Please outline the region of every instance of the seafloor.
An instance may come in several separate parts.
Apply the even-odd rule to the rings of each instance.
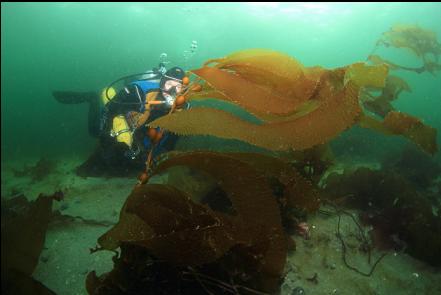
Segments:
[[[50,194],[58,190],[65,191],[65,200],[54,203],[53,209],[60,210],[62,214],[81,217],[67,222],[51,222],[46,237],[45,246],[33,276],[58,294],[87,294],[85,287],[85,278],[90,271],[96,270],[98,275],[111,270],[113,265],[111,252],[101,251],[91,254],[89,249],[96,246],[97,238],[117,222],[121,207],[136,182],[134,178],[83,178],[76,175],[74,169],[83,161],[80,157],[70,159],[59,159],[52,173],[40,181],[33,181],[28,177],[15,177],[12,169],[19,169],[30,163],[35,163],[39,159],[24,159],[14,162],[2,163],[2,197],[10,197],[14,194],[23,193],[29,200],[33,200],[41,193]],[[403,253],[388,252],[370,277],[363,276],[347,268],[343,263],[341,244],[336,237],[337,217],[318,213],[307,218],[311,231],[311,238],[307,240],[300,236],[293,236],[297,245],[297,250],[289,253],[285,279],[281,289],[281,294],[437,294],[441,294],[441,270],[432,267]],[[367,272],[372,266],[368,264],[366,254],[360,251],[357,246],[355,224],[348,218],[342,218],[341,233],[347,237],[349,263]],[[167,181],[167,175],[151,180],[159,183]],[[384,252],[373,251],[372,255],[373,261]],[[375,163],[360,164],[376,168]],[[340,170],[344,167],[340,164],[332,170]]]

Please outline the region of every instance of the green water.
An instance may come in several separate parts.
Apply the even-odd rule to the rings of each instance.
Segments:
[[[291,55],[307,66],[318,65],[326,67],[336,67],[367,59],[380,35],[396,23],[416,24],[436,32],[441,40],[441,3],[328,4],[319,3],[108,3],[1,3],[1,52],[2,160],[20,158],[26,156],[85,156],[93,150],[96,140],[87,134],[87,105],[62,105],[56,102],[51,95],[52,89],[84,91],[99,90],[118,77],[150,69],[158,64],[160,54],[165,52],[172,63],[189,69],[199,67],[206,59],[221,57],[234,51],[249,48],[268,48],[284,52]],[[441,128],[441,75],[402,73],[413,89],[412,93],[403,93],[394,105],[400,110],[422,118],[424,122],[437,128]],[[184,55],[194,39],[199,44],[193,56],[185,60]],[[414,57],[404,56],[405,63],[418,63]]]
[[[137,180],[133,178],[79,177],[74,169],[94,152],[98,141],[88,134],[88,104],[65,105],[58,102],[51,96],[54,90],[79,91],[99,91],[119,77],[148,70],[158,65],[161,54],[167,53],[168,67],[180,66],[186,69],[199,68],[207,59],[223,57],[235,51],[253,48],[267,48],[289,54],[306,66],[339,67],[365,60],[373,50],[378,39],[395,24],[412,24],[434,32],[441,41],[441,3],[1,3],[1,108],[2,230],[3,234],[3,200],[22,194],[32,201],[41,193],[50,194],[59,190],[65,192],[65,199],[55,204],[53,209],[67,216],[78,216],[83,221],[53,222],[47,231],[45,245],[33,276],[58,294],[86,294],[85,279],[89,271],[107,272],[113,268],[111,253],[98,252],[91,255],[89,250],[95,246],[97,240],[109,227],[98,222],[116,223],[123,204]],[[290,252],[286,277],[293,279],[292,284],[280,294],[296,294],[294,287],[302,286],[308,294],[434,294],[440,291],[440,268],[432,269],[424,262],[391,249],[372,278],[365,278],[346,268],[341,260],[342,249],[335,233],[336,216],[311,214],[307,220],[313,230],[312,242],[295,235],[298,248],[293,257]],[[400,155],[411,142],[403,137],[382,135],[374,131],[355,126],[332,140],[331,146],[335,154],[335,164],[327,171],[337,171],[365,164],[372,167],[388,155],[388,160],[410,159]],[[399,71],[392,73],[406,79],[413,92],[403,92],[393,104],[396,109],[420,118],[427,124],[441,131],[441,71],[436,74]],[[422,173],[437,165],[422,157],[408,165],[401,163],[399,167],[410,168],[401,175],[414,179],[421,175],[430,180],[433,186],[421,185],[406,196],[420,200],[426,216],[433,214],[433,220],[439,220],[441,177]],[[263,150],[245,143],[203,136],[181,138],[179,147],[188,150],[210,148],[233,151],[242,150]],[[28,170],[26,163],[44,157],[56,160],[57,167],[40,181],[21,175]],[[379,48],[374,52],[401,65],[417,68],[422,61],[406,51],[390,48]],[[353,234],[350,263],[368,269],[365,253],[361,252],[349,223],[342,224],[348,238]],[[259,123],[257,119],[237,106],[227,105],[221,101],[202,102],[213,108],[225,108],[244,119]],[[418,238],[421,252],[438,253],[427,241],[437,238],[427,234],[431,225],[426,224]],[[194,189],[207,180],[196,175],[188,175],[178,182],[185,189]],[[393,202],[408,212],[399,196]],[[377,193],[375,184],[368,183],[366,190]],[[168,179],[157,176],[153,181],[168,183]],[[318,273],[319,284],[308,278]],[[441,164],[441,152],[433,156]],[[386,186],[397,188],[394,183],[389,181]],[[441,147],[441,137],[438,133],[437,142]],[[228,171],[230,176],[236,177],[235,171]],[[372,257],[380,257],[377,250]],[[384,168],[378,172],[390,173]],[[94,221],[91,226],[85,220]]]

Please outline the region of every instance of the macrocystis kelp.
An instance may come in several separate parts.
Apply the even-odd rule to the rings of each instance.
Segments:
[[[377,42],[377,46],[382,46],[399,48],[403,48],[408,50],[422,61],[422,66],[417,68],[413,68],[400,65],[384,59],[377,55],[372,55],[368,58],[375,63],[387,63],[391,69],[399,69],[421,73],[426,71],[434,74],[441,69],[441,65],[439,63],[439,57],[441,54],[441,44],[439,43],[435,32],[421,28],[416,25],[404,25],[400,24],[394,26],[388,31],[384,33],[381,39]]]
[[[373,229],[371,233],[377,246],[400,247],[409,254],[434,266],[441,266],[441,257],[438,252],[441,247],[441,218],[433,213],[432,206],[429,199],[421,192],[416,191],[414,187],[401,176],[390,171],[377,171],[366,168],[360,168],[352,173],[348,171],[341,175],[335,173],[328,176],[325,189],[328,198],[341,200],[345,198],[345,205],[360,209],[362,220],[372,225]]]
[[[327,142],[348,128],[359,122],[363,114],[359,102],[360,90],[365,87],[384,88],[389,68],[383,64],[372,66],[361,63],[356,63],[345,67],[329,70],[319,67],[305,67],[290,56],[274,51],[262,49],[252,49],[236,52],[226,57],[207,61],[202,68],[190,71],[199,78],[195,80],[203,85],[202,93],[190,91],[185,94],[188,100],[194,99],[213,98],[225,100],[239,105],[262,120],[262,124],[253,124],[224,111],[207,108],[196,108],[173,113],[153,121],[149,125],[155,127],[161,127],[181,135],[212,135],[223,138],[241,140],[273,151],[294,150],[304,150]],[[409,137],[408,126],[409,116],[403,115],[393,117],[394,125],[407,124],[401,128],[395,128],[388,134],[399,134],[405,136],[430,153],[434,153],[436,149],[435,133],[428,132],[423,140],[431,143],[420,143],[421,138]],[[371,127],[367,123],[362,126]]]
[[[251,289],[274,292],[278,289],[285,263],[287,248],[286,236],[281,221],[289,216],[289,207],[314,212],[318,207],[318,195],[313,186],[285,162],[271,157],[255,154],[199,152],[175,153],[161,157],[152,174],[158,174],[177,166],[185,166],[205,173],[216,179],[218,185],[225,193],[231,204],[229,210],[216,211],[210,207],[210,195],[204,205],[176,187],[164,184],[148,184],[136,186],[122,208],[118,224],[98,239],[101,249],[114,250],[119,247],[122,251],[120,258],[116,258],[113,271],[99,278],[93,272],[88,275],[87,286],[89,294],[132,294],[146,292],[166,294],[200,294],[211,293],[220,294],[237,293]]]
[[[407,82],[401,78],[397,76],[391,75],[387,75],[385,87],[381,90],[381,94],[377,96],[372,95],[369,91],[362,91],[362,96],[363,106],[368,110],[384,118],[389,112],[395,110],[391,103],[398,98],[400,94],[404,91],[411,92],[411,89]]]
[[[399,70],[410,71],[418,73],[429,72],[434,75],[441,69],[439,62],[439,56],[441,53],[441,45],[438,41],[435,32],[424,29],[414,25],[395,25],[389,31],[385,32],[376,45],[371,55],[367,58],[373,65],[386,64],[390,70]],[[409,85],[402,79],[396,76],[390,75],[386,81],[386,86],[380,90],[381,94],[377,96],[371,95],[367,89],[363,93],[363,104],[366,109],[384,118],[389,112],[394,110],[391,102],[396,99],[402,91],[411,91]],[[415,68],[398,64],[385,59],[373,53],[381,46],[401,48],[409,51],[421,60],[422,66]]]
[[[52,200],[57,197],[57,193],[52,196],[46,196],[40,195],[34,202],[29,202],[23,195],[4,201],[2,197],[1,212],[1,270],[2,294],[38,294],[42,295],[55,293],[36,280],[31,277],[38,263],[40,254],[43,249],[45,237],[49,222],[52,216]]]

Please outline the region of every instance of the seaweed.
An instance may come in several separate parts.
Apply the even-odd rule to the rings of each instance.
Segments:
[[[346,206],[357,208],[362,211],[361,215],[364,222],[371,224],[376,232],[377,237],[380,232],[383,239],[387,240],[387,244],[394,245],[396,238],[405,242],[406,246],[403,250],[415,257],[424,261],[433,266],[441,266],[439,251],[441,247],[441,219],[432,213],[432,207],[429,200],[402,177],[389,171],[376,171],[365,168],[360,168],[353,172],[346,172],[342,175],[332,174],[328,177],[325,191],[330,199],[346,197]]]
[[[422,63],[422,67],[414,68],[402,66],[386,60],[378,56],[374,56],[370,58],[373,62],[380,62],[388,64],[393,69],[399,69],[421,73],[426,71],[432,74],[434,74],[441,69],[441,65],[439,63],[439,57],[441,54],[441,45],[437,39],[435,32],[422,28],[416,25],[405,25],[399,24],[393,26],[390,30],[384,33],[381,39],[377,42],[377,46],[393,47],[406,49],[417,57],[421,59]]]
[[[329,145],[319,145],[307,150],[301,151],[290,151],[286,157],[295,168],[300,173],[305,177],[314,183],[318,185],[323,175],[326,171],[334,162],[334,158],[333,154]]]
[[[281,199],[278,200],[281,207],[286,206],[295,207],[301,210],[303,209],[310,213],[316,211],[319,206],[319,198],[314,186],[309,179],[304,177],[292,163],[292,158],[287,159],[279,158],[272,156],[256,153],[242,153],[238,152],[222,153],[223,154],[204,152],[192,152],[190,153],[170,153],[162,157],[166,159],[167,165],[174,165],[179,158],[168,161],[170,155],[174,157],[178,156],[186,159],[193,158],[203,158],[207,155],[215,155],[218,157],[226,157],[234,159],[240,162],[244,162],[261,175],[274,184],[274,178],[283,186],[281,194]],[[165,161],[158,159],[159,166],[156,171],[160,171],[165,167],[160,164]],[[319,154],[324,153],[326,149],[321,148],[313,149]],[[214,178],[219,180],[219,175]],[[231,171],[236,168],[231,167]],[[226,167],[225,172],[229,169]]]
[[[325,143],[355,123],[360,110],[357,100],[358,93],[353,84],[349,83],[340,90],[334,90],[335,86],[329,83],[324,84],[319,98],[324,100],[316,109],[303,116],[291,120],[257,125],[247,122],[224,111],[206,108],[198,108],[171,114],[160,118],[150,123],[151,127],[160,127],[181,135],[211,135],[228,139],[238,139],[267,149],[279,151],[291,149],[301,150]],[[336,73],[342,79],[344,73]]]
[[[225,111],[203,107],[175,112],[150,122],[149,126],[163,128],[179,135],[210,135],[227,139],[237,139],[272,151],[305,150],[328,142],[347,129],[358,123],[362,126],[390,135],[403,135],[431,154],[437,152],[436,139],[436,130],[423,124],[420,120],[409,115],[393,111],[391,103],[403,91],[410,91],[409,85],[403,80],[395,76],[388,76],[389,67],[382,62],[372,66],[362,62],[331,70],[315,67],[306,68],[290,56],[270,50],[260,49],[250,49],[234,53],[226,57],[207,61],[202,68],[191,71],[205,89],[201,92],[186,91],[186,100],[209,98],[227,100],[242,107],[263,121],[259,124],[248,122]],[[369,119],[361,109],[360,102],[368,109],[381,116],[385,117],[382,123]],[[368,93],[369,89],[379,89],[383,92],[377,98]]]
[[[270,294],[250,288],[242,284],[231,276],[231,271],[227,271],[224,266],[219,263],[205,265],[200,267],[178,266],[172,263],[152,257],[146,249],[135,245],[125,244],[121,246],[121,257],[114,258],[115,266],[113,271],[105,275],[98,277],[95,272],[89,273],[86,280],[86,288],[89,294],[101,295],[108,294],[243,294],[241,293],[268,295]],[[242,276],[243,281],[248,279]],[[237,262],[236,265],[241,266]]]
[[[368,110],[384,118],[389,112],[394,110],[391,102],[397,99],[403,90],[404,91],[411,92],[411,88],[404,80],[397,76],[389,75],[386,79],[385,87],[381,90],[381,94],[377,96],[374,96],[367,91],[363,92],[365,99],[363,99],[363,106]]]
[[[230,202],[224,202],[222,207],[231,206],[230,210],[218,211],[211,207],[214,203],[206,198],[194,198],[171,185],[148,184],[136,186],[123,206],[118,224],[98,239],[99,246],[96,250],[114,250],[119,247],[122,249],[121,257],[116,259],[115,269],[110,273],[99,278],[92,272],[88,277],[88,289],[90,294],[102,294],[100,290],[116,288],[115,281],[121,280],[131,268],[125,264],[131,255],[138,253],[149,253],[144,258],[144,265],[152,259],[168,265],[165,272],[172,272],[170,280],[177,281],[176,276],[181,278],[191,276],[191,281],[198,284],[203,290],[213,288],[214,282],[227,293],[236,289],[260,290],[273,292],[278,289],[285,262],[287,248],[285,235],[282,225],[282,210],[293,205],[302,206],[309,204],[309,211],[317,207],[317,196],[312,186],[286,162],[269,156],[239,153],[224,154],[209,152],[193,152],[189,153],[171,153],[159,159],[152,171],[153,175],[161,173],[174,167],[184,166],[206,173],[217,181],[218,188],[216,193],[228,198]],[[277,197],[270,179],[276,178],[283,187],[282,198]],[[136,285],[144,291],[151,287]],[[147,275],[142,281],[155,279]],[[305,196],[311,196],[309,203],[304,200]],[[124,281],[120,284],[135,284],[137,283]],[[217,269],[210,274],[206,269]],[[146,273],[138,273],[133,277],[141,276]]]
[[[437,130],[430,126],[426,125],[419,119],[408,114],[396,111],[390,111],[386,116],[383,121],[377,120],[376,118],[366,115],[360,116],[359,125],[364,128],[369,128],[387,135],[400,135],[406,137],[426,152],[432,155],[438,151],[437,140],[436,142]]]
[[[34,202],[28,202],[26,198],[22,195],[2,202],[1,239],[1,268],[2,294],[55,294],[39,282],[32,278],[31,276],[38,263],[40,254],[43,249],[47,228],[52,215],[52,202],[55,196],[45,196],[41,194]]]
[[[388,68],[384,65],[369,66],[363,63],[357,63],[333,70],[326,70],[318,67],[306,68],[292,58],[272,51],[254,49],[241,51],[224,58],[208,61],[203,68],[191,71],[209,85],[206,95],[216,93],[215,98],[226,99],[243,107],[263,120],[263,124],[252,124],[224,111],[207,108],[198,108],[169,114],[150,123],[150,127],[160,127],[181,135],[211,135],[228,139],[238,139],[254,145],[276,151],[290,150],[304,150],[327,142],[365,117],[359,105],[360,91],[369,87],[384,88],[380,101],[387,99],[387,103],[396,97],[401,91],[410,89],[404,81],[391,75],[386,82]],[[383,125],[383,130],[388,130],[387,134],[405,135],[431,154],[436,151],[433,128],[427,127],[411,116],[388,112],[389,108],[387,104],[385,109],[376,112],[388,114]],[[292,86],[307,80],[315,81],[310,86],[297,89],[295,93],[287,91],[294,87]],[[286,61],[279,67],[290,71],[289,74],[277,68],[277,62]],[[217,62],[214,67],[206,66]],[[267,79],[267,83],[262,82],[263,77]],[[397,128],[404,125],[410,128]],[[198,99],[202,97],[199,91]],[[363,125],[369,127],[369,123]]]

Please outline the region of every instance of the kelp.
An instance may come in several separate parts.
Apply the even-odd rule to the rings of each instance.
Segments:
[[[408,138],[415,143],[425,151],[431,154],[436,153],[438,149],[436,139],[437,130],[435,128],[425,125],[421,120],[417,118],[401,112],[390,112],[384,119],[383,125],[394,134],[398,135],[402,135]]]
[[[385,87],[381,90],[381,94],[376,97],[370,94],[367,89],[363,94],[367,97],[363,102],[363,106],[370,111],[384,118],[389,112],[394,110],[391,102],[398,98],[402,91],[411,92],[411,89],[407,82],[397,76],[389,75],[386,79]]]
[[[381,88],[385,87],[386,83],[385,78],[388,73],[388,68],[385,64],[381,64],[374,66],[368,66],[364,63],[355,63],[348,66],[347,67],[345,72],[344,83],[350,81],[359,87],[363,87],[367,86],[377,88]]]
[[[437,130],[434,128],[424,124],[420,119],[404,113],[395,111],[391,111],[386,116],[383,121],[378,120],[372,117],[365,115],[361,116],[359,123],[361,127],[372,129],[387,135],[400,135],[409,139],[426,152],[432,155],[436,153],[438,149],[436,140]]]
[[[181,135],[211,135],[228,139],[238,139],[271,150],[280,151],[292,149],[303,150],[329,141],[343,131],[355,124],[361,110],[358,102],[360,87],[383,87],[388,68],[383,65],[371,66],[361,63],[329,71],[319,67],[306,68],[289,56],[267,50],[244,50],[221,59],[211,60],[205,64],[218,63],[213,67],[205,66],[192,72],[196,74],[209,85],[209,90],[195,95],[199,99],[206,95],[228,100],[241,106],[264,121],[261,125],[252,124],[223,111],[204,108],[191,109],[160,118],[150,123],[152,127],[161,127]],[[189,92],[189,99],[193,94]]]
[[[38,262],[38,258],[44,246],[45,235],[52,211],[52,198],[40,195],[36,201],[30,203],[22,196],[17,199],[12,199],[5,202],[2,207],[9,207],[12,211],[10,215],[2,214],[2,237],[2,270],[11,268],[19,271],[25,274],[32,274]]]
[[[305,210],[309,213],[312,213],[319,209],[320,199],[317,191],[311,181],[303,176],[291,163],[283,159],[254,153],[228,153],[228,157],[233,157],[250,165],[255,169],[265,174],[266,178],[276,178],[284,187],[282,199],[279,201],[281,206],[282,211],[288,208],[295,208],[299,210]]]
[[[436,140],[436,130],[423,124],[420,120],[409,115],[393,111],[391,103],[403,91],[410,91],[409,85],[399,77],[388,75],[388,67],[383,64],[369,66],[363,63],[358,63],[328,71],[319,67],[306,68],[288,56],[265,50],[244,50],[223,58],[208,61],[203,68],[192,71],[209,87],[196,95],[198,100],[206,95],[236,103],[263,120],[261,124],[251,123],[224,111],[201,107],[171,114],[157,119],[149,124],[152,127],[160,127],[180,135],[210,135],[226,139],[236,139],[274,151],[284,151],[289,150],[302,151],[328,142],[342,132],[357,123],[364,127],[371,128],[389,135],[401,135],[411,140],[424,150],[432,154],[437,151]],[[291,92],[292,97],[283,94],[283,89],[287,94],[288,85],[308,81],[315,81],[309,86],[299,88],[295,94]],[[364,114],[360,106],[360,99],[366,108],[386,118],[381,122]],[[382,89],[382,94],[377,97],[368,94],[368,89]],[[257,95],[256,90],[267,89]],[[273,86],[277,84],[276,88],[269,86],[271,80]],[[264,77],[268,82],[262,83]],[[214,67],[207,66],[214,63]],[[290,69],[292,74],[287,74]],[[190,91],[189,98],[193,95]]]
[[[333,164],[333,160],[334,156],[329,145],[319,145],[307,150],[301,151],[290,151],[285,155],[282,156],[287,159],[296,169],[300,173],[307,179],[311,181],[315,184],[319,183],[323,175],[329,167]]]
[[[250,83],[239,75],[216,68],[204,67],[200,69],[192,71],[195,74],[209,81],[210,84],[224,97],[254,113],[262,112],[264,110],[269,113],[280,115],[285,115],[294,111],[296,107],[296,101],[287,99],[276,92],[262,86],[258,84]]]
[[[308,211],[316,210],[318,206],[317,193],[311,184],[293,169],[287,162],[263,155],[238,153],[224,154],[209,152],[194,152],[190,153],[173,153],[158,159],[157,165],[153,167],[152,174],[159,174],[171,168],[183,166],[203,172],[213,177],[229,199],[234,209],[225,214],[197,202],[185,193],[170,185],[148,184],[136,187],[129,196],[121,212],[119,223],[97,240],[103,249],[113,250],[119,247],[124,248],[130,245],[146,249],[155,257],[181,267],[188,266],[197,268],[222,261],[222,265],[231,267],[230,272],[245,275],[253,279],[247,283],[248,287],[274,291],[278,287],[286,259],[286,240],[282,225],[281,209],[291,206],[296,206]],[[273,190],[270,181],[271,177],[278,179],[284,188],[282,195],[285,203],[282,207]],[[90,274],[91,290],[97,290],[98,286],[105,283],[105,278],[98,279],[94,274]],[[115,275],[115,271],[107,277]]]
[[[18,197],[4,201],[2,200],[1,237],[1,268],[2,294],[55,294],[42,284],[31,277],[38,263],[40,254],[43,249],[46,233],[50,219],[52,215],[52,202],[55,196],[47,196],[41,195],[34,201],[29,203],[23,195]]]
[[[234,234],[230,219],[210,209],[191,201],[189,196],[171,186],[155,184],[136,187],[127,200],[121,212],[120,221],[117,225],[99,239],[99,244],[106,249],[112,250],[119,246],[121,242],[129,243],[142,246],[148,249],[157,257],[180,264],[193,266],[211,262],[216,260],[232,247]]]
[[[267,244],[268,248],[264,253],[262,259],[262,272],[274,275],[280,275],[283,268],[285,258],[284,237],[281,225],[281,219],[277,203],[274,197],[265,176],[259,173],[248,164],[235,158],[220,154],[204,152],[199,153],[195,152],[174,157],[158,165],[155,169],[156,174],[163,171],[169,167],[178,165],[182,165],[208,173],[218,180],[220,187],[226,191],[237,214],[237,216],[243,223],[245,227],[250,227],[247,231],[255,240],[255,246],[260,245]],[[260,241],[261,237],[257,237],[265,231],[269,241],[266,242]],[[231,171],[236,175],[230,175]]]
[[[351,82],[338,91],[333,84],[324,82],[321,88],[319,99],[323,100],[317,108],[309,113],[293,120],[259,125],[251,124],[224,111],[205,108],[192,109],[160,118],[149,124],[154,127],[158,126],[182,135],[211,135],[228,139],[237,139],[272,150],[286,150],[290,149],[301,150],[326,142],[354,124],[360,110],[358,103],[358,90]],[[342,77],[342,72],[329,74]]]
[[[391,46],[399,48],[406,48],[419,57],[423,57],[429,54],[431,54],[438,60],[439,55],[441,55],[441,45],[438,41],[435,32],[425,29],[421,28],[416,25],[409,25],[399,24],[393,26],[388,32],[383,33],[383,37],[379,42],[387,46]]]
[[[391,61],[381,57],[378,55],[369,55],[367,60],[371,61],[374,65],[382,64],[386,64],[390,70],[400,70],[411,71],[419,74],[424,72],[426,70],[426,66],[424,65],[420,67],[415,68],[401,65],[399,65]],[[431,67],[434,69],[436,68]]]
[[[399,69],[417,72],[418,74],[426,71],[434,74],[441,69],[441,65],[439,63],[439,57],[441,54],[441,44],[439,43],[435,32],[421,28],[416,25],[399,25],[395,25],[388,31],[384,33],[381,39],[377,42],[377,46],[382,45],[387,47],[404,48],[422,60],[423,65],[418,68],[414,68],[402,66],[383,59],[378,56],[371,57],[371,60],[376,62],[380,61],[389,65],[390,65],[391,69]]]
[[[118,224],[98,239],[101,249],[114,250],[120,246],[122,252],[121,257],[116,259],[114,271],[98,278],[94,272],[89,274],[87,284],[89,294],[103,294],[118,285],[130,290],[135,287],[138,292],[150,290],[151,286],[143,285],[132,280],[148,281],[153,280],[152,275],[147,279],[144,273],[137,272],[134,265],[141,262],[137,259],[132,261],[133,255],[145,255],[143,264],[146,272],[151,268],[161,268],[163,273],[158,276],[170,275],[169,280],[173,281],[192,269],[197,270],[199,280],[208,275],[208,269],[212,270],[218,281],[221,273],[223,279],[236,282],[244,287],[274,292],[278,288],[285,264],[287,248],[286,236],[281,223],[291,208],[308,212],[312,212],[318,209],[318,193],[314,186],[302,176],[287,161],[270,156],[253,153],[219,153],[202,151],[185,153],[171,152],[163,155],[157,159],[156,165],[152,167],[152,175],[162,174],[178,167],[186,167],[185,173],[189,173],[189,169],[203,173],[213,178],[230,202],[231,210],[218,211],[210,201],[202,203],[206,198],[194,198],[179,189],[179,183],[175,181],[170,184],[146,184],[135,187],[122,208]],[[168,266],[163,268],[163,262]],[[194,276],[196,271],[190,271]]]
[[[215,89],[225,95],[225,97],[237,103],[253,113],[252,110],[258,113],[284,115],[294,112],[297,108],[309,99],[314,93],[319,81],[320,74],[325,71],[320,68],[315,69],[318,74],[314,75],[310,72],[308,77],[305,72],[305,68],[295,59],[285,54],[270,50],[264,49],[251,49],[237,52],[221,59],[211,60],[205,63],[203,68],[191,71],[206,81]],[[207,64],[218,63],[213,67],[207,67]]]

